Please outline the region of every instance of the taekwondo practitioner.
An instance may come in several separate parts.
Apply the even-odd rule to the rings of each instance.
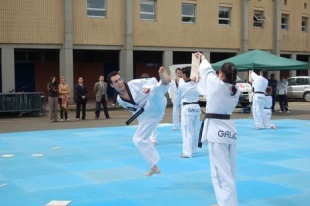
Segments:
[[[195,153],[198,145],[198,140],[200,120],[200,115],[201,111],[198,102],[199,98],[199,94],[196,88],[198,82],[195,82],[190,79],[191,67],[183,67],[182,70],[182,77],[185,82],[181,85],[179,87],[175,101],[176,105],[181,105],[181,126],[183,145],[183,151],[180,157],[183,158],[191,158],[193,153]]]
[[[264,109],[263,120],[264,128],[267,128],[276,129],[276,125],[275,124],[271,124],[270,122],[272,114],[273,99],[272,94],[273,94],[271,85],[270,87],[269,85],[266,90],[264,102]]]
[[[266,72],[267,71],[261,70],[259,75],[252,71],[250,71],[250,81],[251,81],[255,84],[254,88],[253,103],[252,108],[253,112],[253,116],[255,125],[255,129],[259,129],[264,128],[263,119],[264,111],[264,107],[265,91],[268,85],[268,80],[264,77]]]
[[[143,156],[150,168],[150,170],[144,175],[149,176],[155,174],[159,174],[160,170],[157,164],[160,158],[156,148],[152,144],[150,138],[155,130],[157,125],[163,118],[167,102],[165,95],[168,89],[168,85],[171,80],[164,67],[160,67],[159,71],[160,81],[158,82],[156,78],[142,79],[136,79],[125,83],[117,72],[111,72],[108,77],[110,84],[118,93],[117,100],[119,105],[132,112],[133,117],[125,123],[129,124],[134,118],[138,119],[137,129],[133,137],[133,142]]]
[[[238,71],[235,65],[231,63],[222,64],[218,77],[210,64],[202,53],[197,52],[195,55],[201,62],[199,68],[199,79],[197,89],[200,94],[209,96],[206,107],[206,118],[203,120],[201,142],[204,143],[208,143],[211,174],[212,181],[218,205],[223,206],[238,206],[235,180],[236,160],[236,152],[237,130],[234,122],[230,120],[230,116],[238,103],[239,95],[238,87],[236,85],[236,80]]]
[[[179,130],[180,128],[180,105],[176,104],[175,100],[177,93],[177,91],[179,87],[184,81],[182,78],[182,70],[181,68],[177,68],[175,71],[176,77],[175,79],[172,79],[170,84],[169,85],[168,91],[169,97],[173,105],[172,119],[173,129],[174,130]]]

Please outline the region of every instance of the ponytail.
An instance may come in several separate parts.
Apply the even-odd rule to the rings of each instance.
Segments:
[[[236,66],[234,65],[232,65],[231,70],[231,75],[232,73],[231,77],[231,81],[233,85],[232,86],[231,92],[231,96],[234,96],[236,94],[237,90],[236,84],[237,74],[238,71]]]
[[[232,63],[230,62],[226,62],[228,63],[224,63],[221,68],[221,73],[222,71],[225,75],[225,79],[224,81],[233,85],[232,86],[230,89],[231,91],[231,96],[234,96],[237,92],[238,89],[237,88],[236,83],[238,70],[236,66]]]

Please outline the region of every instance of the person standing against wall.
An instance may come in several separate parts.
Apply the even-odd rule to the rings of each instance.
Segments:
[[[50,79],[49,83],[47,84],[48,96],[49,107],[50,121],[53,122],[58,122],[57,110],[58,94],[58,86],[55,75],[54,77],[53,75]]]
[[[108,86],[106,82],[104,82],[104,77],[102,74],[99,78],[99,82],[96,82],[94,86],[94,93],[96,97],[96,102],[95,115],[95,119],[99,119],[100,115],[100,111],[101,105],[102,103],[104,112],[106,118],[109,119],[110,117],[109,112],[108,114],[107,99],[107,88]]]
[[[275,110],[274,108],[276,99],[277,87],[277,80],[275,78],[275,74],[272,73],[270,76],[270,79],[268,79],[268,86],[270,86],[272,90],[272,95],[271,93],[272,100],[272,104],[271,111],[274,112]]]
[[[282,74],[280,77],[280,81],[278,82],[277,89],[279,103],[280,109],[280,113],[284,112],[288,113],[290,112],[288,108],[287,93],[288,82],[287,81]]]
[[[59,121],[63,122],[65,119],[65,121],[69,121],[68,116],[68,106],[70,98],[69,96],[70,92],[69,86],[66,82],[64,77],[62,77],[60,78],[59,91],[59,96],[60,112],[60,116],[61,120]]]
[[[76,119],[79,120],[80,120],[80,113],[82,107],[82,120],[85,120],[86,116],[86,112],[87,94],[87,89],[86,85],[83,84],[83,78],[81,77],[79,77],[78,82],[79,83],[75,85],[76,104]]]

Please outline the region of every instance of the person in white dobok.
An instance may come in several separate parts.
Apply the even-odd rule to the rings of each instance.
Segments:
[[[190,77],[191,71],[191,67],[183,67],[182,70],[182,77],[185,82],[181,85],[179,87],[175,101],[176,104],[181,105],[181,125],[183,145],[182,154],[179,156],[182,158],[191,158],[193,153],[195,153],[198,145],[198,140],[200,119],[200,115],[201,111],[198,102],[199,98],[199,94],[196,88],[197,83],[191,80]]]
[[[255,127],[255,129],[260,129],[264,128],[263,119],[264,111],[264,107],[265,91],[268,85],[268,80],[264,77],[266,76],[266,72],[265,70],[261,70],[259,75],[252,71],[250,71],[250,81],[251,81],[255,84],[254,89],[252,111],[253,109],[253,115]]]
[[[264,109],[263,120],[264,128],[276,129],[276,125],[275,124],[271,124],[270,122],[272,114],[272,108],[273,102],[272,93],[272,87],[270,86],[268,86],[265,93],[264,105]]]
[[[201,143],[208,144],[209,155],[210,161],[211,177],[218,205],[223,206],[237,206],[238,204],[235,180],[236,162],[236,151],[237,129],[234,123],[230,118],[230,116],[238,103],[239,95],[239,89],[236,84],[238,68],[232,63],[227,63],[223,64],[217,76],[214,70],[202,53],[197,52],[195,55],[201,62],[199,68],[199,81],[197,87],[197,89],[201,95],[207,95],[206,115],[202,125],[202,132],[199,138]]]
[[[180,68],[178,68],[175,70],[176,78],[171,80],[171,84],[170,82],[168,91],[169,97],[173,105],[172,119],[173,129],[174,130],[179,130],[180,128],[180,105],[175,103],[175,99],[177,94],[177,91],[180,85],[184,83],[184,81],[182,77],[182,69]]]
[[[157,165],[160,158],[156,148],[152,144],[150,138],[153,135],[157,125],[163,118],[167,102],[165,95],[168,89],[168,85],[171,80],[164,67],[160,67],[159,71],[160,81],[158,82],[156,78],[142,79],[138,79],[132,80],[125,84],[117,72],[112,72],[107,76],[111,86],[118,91],[117,101],[120,105],[133,113],[133,117],[137,117],[138,123],[136,131],[133,137],[133,142],[143,156],[150,168],[150,170],[144,175],[149,176],[160,173],[160,169]],[[126,124],[130,123],[129,119]]]

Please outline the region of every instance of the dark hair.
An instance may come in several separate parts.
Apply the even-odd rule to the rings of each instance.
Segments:
[[[49,82],[51,84],[58,85],[57,82],[57,81],[55,76],[51,76]],[[53,83],[52,81],[55,77],[55,82]]]
[[[231,88],[231,96],[234,96],[236,94],[237,90],[236,83],[238,70],[236,66],[232,63],[230,62],[226,62],[228,63],[224,63],[221,68],[220,71],[224,73],[226,78],[225,81],[225,82],[233,84]]]
[[[265,77],[266,79],[267,75],[267,71],[265,70],[260,70],[261,74],[262,72],[263,77]]]
[[[177,73],[177,71],[182,71],[182,69],[180,68],[176,68],[175,73]]]
[[[190,77],[191,69],[191,67],[189,66],[185,67],[182,68],[182,73],[186,75],[186,77]]]
[[[111,78],[114,76],[119,75],[119,73],[115,71],[113,71],[109,73],[107,77],[107,81],[111,84],[112,84]]]

